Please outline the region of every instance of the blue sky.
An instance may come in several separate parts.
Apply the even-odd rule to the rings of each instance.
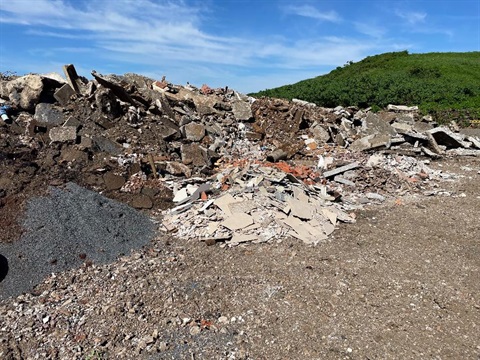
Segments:
[[[251,92],[288,84],[327,73],[349,61],[358,61],[366,57],[386,52],[407,50],[411,53],[480,51],[480,0],[422,1],[384,1],[338,0],[334,1],[280,0],[82,0],[0,0],[0,71],[12,70],[20,74],[30,73],[62,72],[62,64],[74,63],[80,75],[90,77],[91,69],[104,74],[134,72],[160,79],[164,74],[171,83],[180,84],[190,83],[199,86],[205,83],[213,87],[228,86],[242,92]]]

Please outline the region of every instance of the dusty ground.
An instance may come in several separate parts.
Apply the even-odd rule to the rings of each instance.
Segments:
[[[384,206],[358,212],[356,224],[341,226],[327,242],[311,248],[297,240],[287,239],[277,244],[250,245],[246,247],[224,248],[172,238],[158,238],[149,248],[120,259],[116,263],[100,266],[92,265],[48,278],[34,293],[0,303],[0,359],[37,358],[90,359],[480,359],[480,163],[479,159],[455,159],[431,165],[464,175],[459,181],[440,183],[453,196],[419,197],[403,198]]]

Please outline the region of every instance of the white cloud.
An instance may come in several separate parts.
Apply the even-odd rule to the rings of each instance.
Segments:
[[[353,22],[354,26],[357,31],[363,34],[370,36],[374,38],[380,38],[384,36],[384,34],[388,31],[383,27],[377,26],[377,25],[360,22]]]
[[[343,19],[333,10],[326,12],[322,12],[316,8],[310,5],[291,5],[285,7],[284,10],[287,13],[293,15],[301,16],[323,21],[335,22],[339,22]]]
[[[424,22],[427,16],[427,14],[423,12],[408,11],[404,11],[397,9],[395,12],[396,15],[407,22],[408,24],[413,25]]]
[[[25,29],[31,35],[58,38],[58,46],[28,50],[45,56],[42,60],[50,69],[52,64],[63,61],[74,62],[80,67],[96,66],[98,71],[114,72],[128,64],[128,68],[136,72],[161,73],[180,83],[188,81],[194,84],[209,82],[214,86],[224,86],[223,81],[235,81],[237,86],[246,86],[239,91],[249,91],[283,84],[288,81],[298,81],[305,75],[316,76],[327,68],[333,68],[350,60],[357,61],[380,50],[387,51],[394,49],[390,43],[381,39],[382,29],[367,24],[356,24],[356,30],[373,37],[362,41],[346,37],[325,37],[288,39],[274,35],[258,35],[254,38],[217,35],[209,30],[207,21],[212,21],[211,14],[200,8],[182,1],[139,0],[91,1],[86,2],[59,0],[35,0],[35,6],[31,6],[33,0],[17,0],[9,2],[8,6],[0,0],[0,22],[27,25]],[[288,7],[289,13],[324,21],[337,22],[342,20],[334,11],[322,13],[315,8],[307,5]],[[30,71],[39,71],[39,65],[34,68],[23,67]],[[0,59],[0,67],[7,63],[4,59]],[[287,71],[290,75],[279,76]],[[259,79],[265,79],[262,86]]]

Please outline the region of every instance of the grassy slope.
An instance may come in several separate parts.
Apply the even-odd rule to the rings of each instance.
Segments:
[[[296,98],[316,103],[322,106],[333,107],[339,105],[348,106],[352,105],[362,107],[377,106],[382,108],[389,104],[419,105],[422,111],[444,116],[453,112],[469,118],[480,118],[480,52],[458,53],[442,53],[410,54],[403,52],[389,53],[368,57],[357,63],[347,64],[343,67],[339,67],[328,74],[289,85],[263,91],[250,95],[259,97],[263,96],[285,98],[289,99]]]

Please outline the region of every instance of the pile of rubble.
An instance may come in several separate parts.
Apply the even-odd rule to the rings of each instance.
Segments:
[[[72,181],[139,209],[152,209],[153,213],[162,215],[164,230],[177,232],[181,236],[201,239],[209,243],[220,241],[233,245],[244,242],[265,242],[289,235],[314,244],[327,238],[334,230],[338,222],[354,222],[353,210],[410,192],[420,191],[434,193],[437,180],[450,175],[428,168],[429,160],[456,155],[480,156],[480,140],[472,134],[461,134],[457,128],[438,126],[429,116],[421,116],[416,107],[394,106],[377,113],[352,107],[323,108],[300,100],[254,99],[230,89],[173,85],[164,79],[157,81],[135,74],[105,76],[92,71],[93,81],[77,75],[73,65],[65,65],[63,78],[60,74],[34,75],[0,79],[0,208],[7,210],[17,208],[26,195],[39,193],[48,185],[59,185]],[[2,227],[14,226],[17,220],[13,215],[3,220]]]

